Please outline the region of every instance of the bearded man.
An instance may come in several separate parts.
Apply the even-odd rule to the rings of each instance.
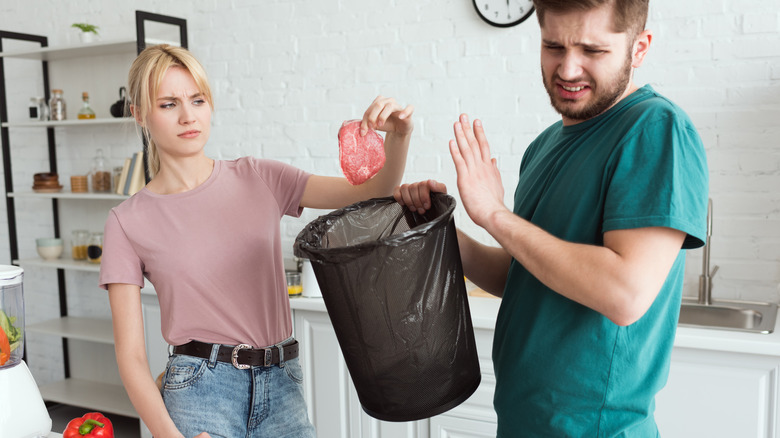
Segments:
[[[703,144],[690,119],[680,108],[648,86],[637,87],[632,74],[643,62],[654,35],[645,28],[649,0],[534,0],[541,31],[541,72],[552,105],[563,117],[531,142],[522,160],[512,211],[504,206],[501,178],[479,119],[471,125],[464,113],[454,125],[455,139],[448,145],[456,168],[460,199],[471,219],[494,237],[500,248],[481,244],[458,231],[464,273],[481,288],[502,298],[492,351],[497,386],[494,397],[499,437],[656,437],[659,433],[653,416],[655,395],[666,383],[681,300],[686,249],[701,247],[705,241],[708,172]],[[410,209],[427,210],[431,191],[447,191],[443,184],[432,180],[396,187],[395,198]]]

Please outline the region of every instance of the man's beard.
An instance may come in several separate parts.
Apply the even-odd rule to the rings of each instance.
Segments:
[[[590,119],[604,112],[617,102],[626,89],[631,77],[632,66],[631,65],[632,59],[629,53],[623,66],[611,80],[605,81],[605,87],[609,87],[602,90],[600,84],[592,84],[591,90],[594,94],[594,98],[592,102],[579,109],[573,108],[566,104],[568,100],[560,98],[556,91],[555,76],[551,76],[548,81],[545,77],[543,68],[542,71],[544,86],[550,97],[551,104],[555,110],[564,117],[580,122]]]

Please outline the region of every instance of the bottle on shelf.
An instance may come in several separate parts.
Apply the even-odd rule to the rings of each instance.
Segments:
[[[92,177],[92,191],[98,193],[111,192],[111,172],[107,169],[102,149],[97,149],[96,155],[93,161],[93,165],[91,177]]]
[[[39,117],[38,121],[48,121],[50,118],[50,113],[49,106],[46,101],[44,97],[37,97],[38,113]]]
[[[77,115],[77,119],[93,119],[96,117],[95,113],[92,109],[89,104],[89,97],[88,92],[83,92],[82,95],[83,105]]]
[[[50,112],[50,119],[54,121],[59,121],[66,120],[66,103],[63,97],[63,93],[61,89],[53,89],[52,92],[52,96],[50,100],[49,106]]]
[[[39,120],[40,115],[39,114],[39,107],[38,98],[34,97],[30,98],[29,111],[29,119],[31,120],[35,120],[35,121]]]

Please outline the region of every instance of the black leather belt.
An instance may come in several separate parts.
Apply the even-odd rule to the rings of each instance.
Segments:
[[[233,364],[233,366],[239,369],[247,369],[251,366],[262,366],[267,367],[280,364],[280,349],[283,350],[283,360],[287,361],[298,357],[299,349],[298,340],[294,340],[289,343],[280,347],[270,347],[258,349],[253,348],[249,345],[245,344],[234,346],[221,345],[218,352],[217,361]],[[186,344],[173,347],[173,354],[181,354],[208,359],[210,358],[213,344],[196,341],[191,341]]]

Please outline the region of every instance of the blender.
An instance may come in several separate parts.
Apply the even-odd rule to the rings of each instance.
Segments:
[[[22,359],[24,350],[24,306],[22,280],[23,276],[23,269],[16,266],[0,265],[0,435],[4,438],[28,438],[47,437],[51,431],[52,422],[37,386],[28,368]]]

